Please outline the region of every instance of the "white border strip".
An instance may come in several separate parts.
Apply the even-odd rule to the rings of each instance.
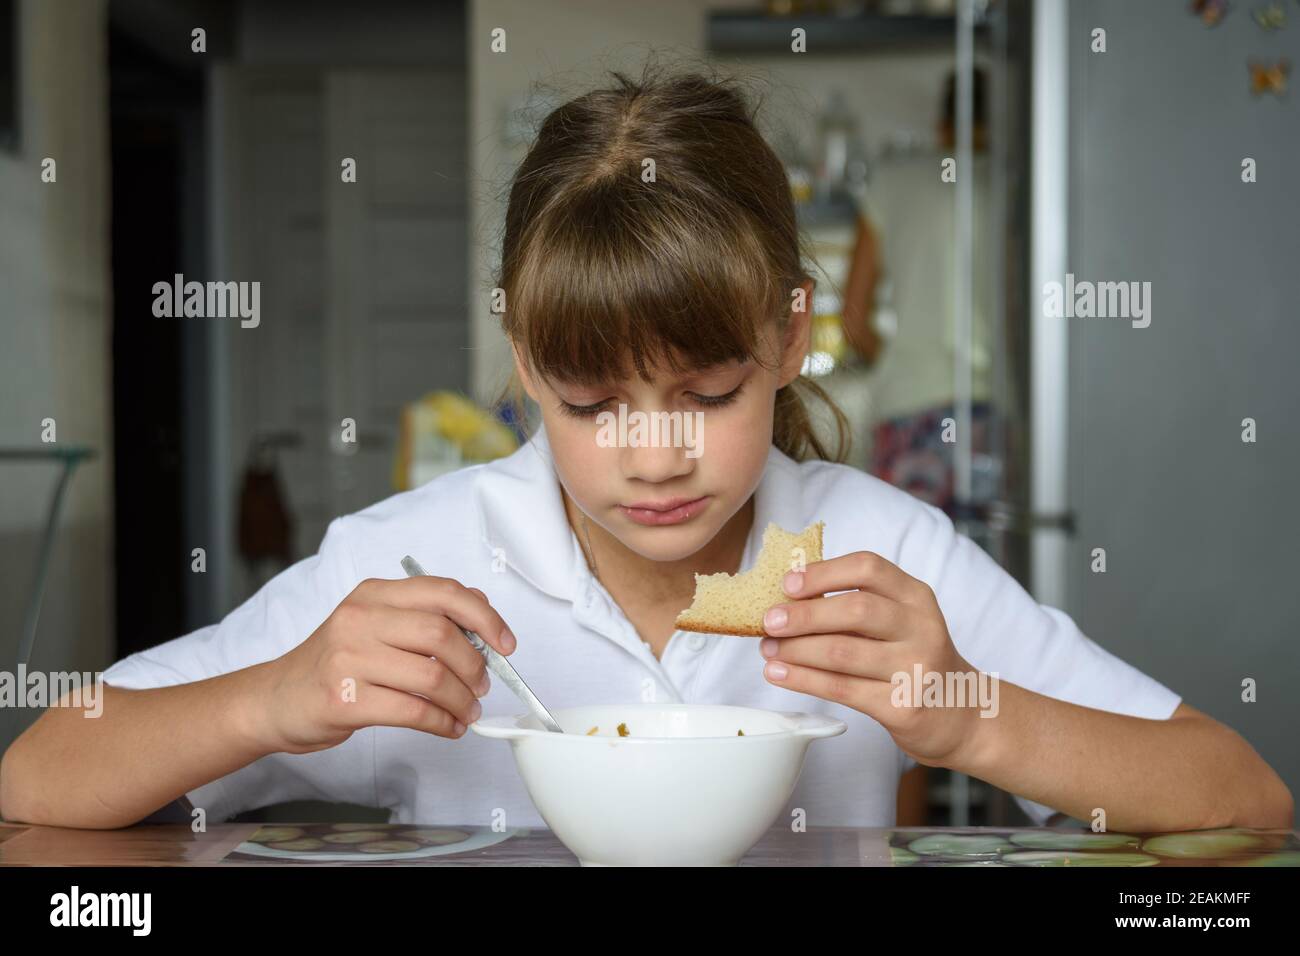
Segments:
[[[1068,393],[1068,329],[1064,320],[1044,317],[1042,290],[1049,280],[1063,282],[1067,269],[1068,246],[1069,104],[1068,15],[1066,0],[1035,0],[1033,30],[1031,252],[1030,321],[1030,509],[1033,514],[1056,515],[1067,511]],[[1034,529],[1031,539],[1031,580],[1033,593],[1040,602],[1059,608],[1065,606],[1068,538],[1060,528]]]

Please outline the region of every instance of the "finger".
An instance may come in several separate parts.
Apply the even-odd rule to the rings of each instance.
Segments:
[[[459,720],[467,729],[458,733],[455,728],[458,717],[435,703],[421,697],[382,686],[368,685],[359,689],[356,702],[347,706],[356,707],[354,719],[357,727],[382,726],[411,728],[455,740],[467,732],[468,722]]]
[[[902,662],[898,652],[898,646],[864,638],[858,634],[820,634],[788,639],[765,638],[763,643],[773,642],[772,653],[762,648],[765,658],[787,664],[795,664],[835,673],[887,681],[900,669],[898,664]]]
[[[398,580],[369,579],[357,588],[359,595],[369,600],[394,606],[442,613],[463,627],[476,633],[503,655],[512,653],[516,645],[515,639],[500,616],[486,600],[452,579],[426,575]]]
[[[359,676],[369,684],[424,697],[467,724],[477,718],[472,709],[478,698],[446,663],[378,643],[366,656]]]
[[[905,637],[915,609],[889,598],[867,591],[854,590],[826,597],[816,597],[775,605],[764,615],[764,628],[769,635],[784,637],[812,634],[855,633],[881,640],[898,640]]]
[[[451,620],[439,613],[393,607],[388,605],[368,605],[366,609],[366,628],[383,644],[400,650],[436,658],[451,668],[468,688],[476,690],[482,687],[486,676],[486,661]]]
[[[864,589],[905,604],[922,607],[933,595],[928,585],[908,574],[887,559],[873,552],[860,551],[843,556],[808,564],[803,572],[792,571],[786,575],[783,584],[788,595],[804,598],[831,592]]]
[[[764,676],[771,684],[843,705],[867,714],[883,724],[889,719],[891,711],[890,701],[891,685],[883,681],[835,673],[797,664],[769,661],[764,668]]]

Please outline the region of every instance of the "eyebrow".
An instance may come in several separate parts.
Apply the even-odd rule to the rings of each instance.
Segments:
[[[681,377],[686,378],[695,375],[707,374],[731,371],[733,366],[746,364],[753,359],[748,355],[741,355],[707,364],[687,367],[680,373]]]
[[[745,364],[753,359],[747,355],[705,365],[701,365],[685,368],[677,375],[678,379],[687,379],[695,376],[728,372],[733,364]],[[617,387],[619,381],[586,379],[552,374],[549,379],[553,386],[596,389],[609,389]]]

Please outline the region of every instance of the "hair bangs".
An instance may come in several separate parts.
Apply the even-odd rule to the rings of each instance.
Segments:
[[[784,297],[773,287],[771,270],[757,236],[742,222],[712,228],[650,198],[621,202],[598,185],[579,201],[570,200],[549,229],[536,233],[524,252],[507,327],[525,344],[529,362],[541,374],[560,381],[589,384],[626,378],[633,370],[648,382],[655,368],[666,368],[675,374],[752,357],[762,360],[763,324],[774,324]],[[633,190],[652,189],[636,181]]]

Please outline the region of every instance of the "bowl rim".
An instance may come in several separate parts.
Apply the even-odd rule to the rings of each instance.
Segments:
[[[689,742],[748,741],[800,738],[812,739],[836,736],[847,732],[846,721],[822,714],[722,704],[697,704],[679,703],[661,704],[614,702],[553,710],[553,714],[586,707],[614,707],[630,711],[695,709],[703,707],[718,708],[781,716],[792,724],[785,730],[752,734],[680,737],[614,737],[569,733],[557,734],[547,730],[519,726],[521,722],[533,718],[529,713],[483,717],[469,725],[469,729],[483,737],[516,741],[537,737],[559,740],[634,744],[640,746],[673,744],[678,745]]]

